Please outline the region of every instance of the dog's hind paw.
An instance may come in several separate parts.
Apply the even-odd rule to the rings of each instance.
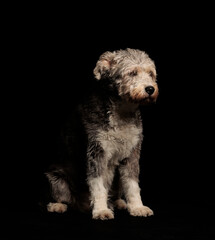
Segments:
[[[52,203],[50,202],[47,206],[47,210],[50,212],[54,212],[63,213],[67,211],[67,205],[62,203]]]
[[[122,199],[118,199],[114,202],[114,206],[119,209],[121,210],[122,209],[126,209],[127,207],[127,206],[126,202]]]

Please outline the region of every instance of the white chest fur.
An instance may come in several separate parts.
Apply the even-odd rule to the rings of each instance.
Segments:
[[[101,143],[102,147],[105,151],[105,156],[108,161],[112,161],[113,163],[117,165],[122,160],[129,157],[132,151],[132,149],[136,147],[140,139],[140,136],[142,132],[142,126],[139,126],[135,125],[134,121],[127,119],[122,119],[118,117],[115,113],[115,115],[111,115],[109,120],[110,122],[110,128],[107,130],[100,129],[97,136],[100,143]]]

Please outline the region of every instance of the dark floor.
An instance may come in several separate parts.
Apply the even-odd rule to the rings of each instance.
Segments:
[[[6,225],[1,233],[1,239],[12,239],[20,237],[20,239],[41,239],[52,240],[57,239],[61,240],[68,239],[84,239],[88,238],[93,239],[163,239],[192,239],[196,240],[200,239],[204,240],[215,239],[215,224],[214,220],[215,216],[214,212],[208,205],[188,204],[172,204],[164,205],[156,204],[151,208],[153,208],[155,215],[147,218],[129,216],[126,211],[119,211],[115,212],[115,219],[106,221],[92,220],[90,215],[87,215],[75,212],[68,212],[64,214],[46,213],[34,209],[26,210],[18,210],[12,212],[6,209],[3,210]]]

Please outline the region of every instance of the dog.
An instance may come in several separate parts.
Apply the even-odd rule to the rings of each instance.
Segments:
[[[153,211],[148,207],[143,205],[140,194],[139,179],[140,168],[139,161],[143,139],[141,114],[139,107],[156,102],[159,92],[156,77],[156,70],[154,61],[145,52],[138,49],[132,49],[128,48],[123,50],[109,51],[103,53],[99,58],[94,69],[95,83],[93,90],[89,95],[86,100],[79,104],[63,127],[61,133],[62,152],[60,161],[52,165],[45,173],[49,183],[50,188],[51,200],[47,205],[48,212],[65,212],[68,207],[82,211],[91,211],[93,219],[100,219],[102,220],[114,218],[114,207],[121,209],[127,209],[130,215],[144,217],[153,215]]]

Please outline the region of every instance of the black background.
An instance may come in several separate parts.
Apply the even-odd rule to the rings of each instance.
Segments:
[[[109,239],[119,239],[119,236],[133,236],[139,239],[193,239],[211,239],[214,227],[214,200],[213,191],[214,187],[213,152],[214,139],[213,72],[213,54],[212,19],[209,6],[168,6],[169,10],[164,11],[158,7],[156,14],[153,7],[141,8],[135,4],[125,10],[121,7],[110,6],[97,11],[87,11],[86,5],[84,9],[70,8],[71,12],[49,8],[36,10],[30,7],[27,11],[17,12],[15,7],[12,14],[9,9],[3,20],[4,34],[3,54],[2,102],[2,156],[1,161],[2,205],[10,229],[16,231],[23,237],[29,232],[28,239],[56,239],[70,236],[70,230],[81,235],[87,233]],[[115,220],[104,223],[91,221],[90,217],[77,213],[69,213],[62,216],[41,213],[37,205],[43,183],[43,172],[56,156],[57,135],[61,124],[68,113],[88,91],[90,84],[93,80],[93,69],[102,52],[128,48],[127,47],[146,51],[155,62],[157,69],[160,94],[156,105],[142,108],[144,132],[144,138],[141,161],[140,184],[144,203],[154,209],[155,216],[149,219],[132,218],[125,213],[117,212]]]

